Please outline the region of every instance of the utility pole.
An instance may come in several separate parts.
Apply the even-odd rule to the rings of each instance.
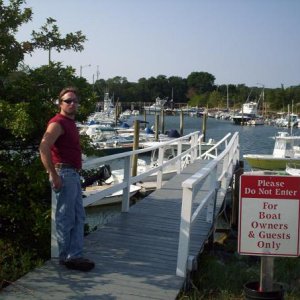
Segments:
[[[82,65],[84,66],[80,65],[80,77],[82,77],[82,69],[85,67],[89,67],[92,65],[90,64],[86,65]]]
[[[96,78],[97,82],[98,81],[100,73],[99,70],[99,65],[97,65]]]

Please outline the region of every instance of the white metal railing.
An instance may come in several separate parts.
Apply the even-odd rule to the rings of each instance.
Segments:
[[[200,156],[203,159],[213,159],[217,157],[219,152],[227,147],[229,138],[231,135],[231,133],[228,133],[227,135],[215,144]]]
[[[239,149],[239,137],[237,131],[228,143],[227,139],[229,136],[216,146],[212,147],[209,152],[206,153],[201,157],[206,158],[214,158],[207,165],[182,183],[183,191],[180,229],[178,250],[177,267],[176,273],[178,276],[185,277],[187,270],[191,270],[193,268],[188,264],[194,261],[194,257],[189,257],[189,248],[191,231],[193,223],[203,210],[207,207],[206,221],[213,226],[216,217],[215,214],[215,209],[217,196],[221,196],[224,198],[235,168],[240,156]],[[192,209],[194,200],[199,197],[198,191],[201,191],[201,201],[193,213]],[[217,148],[223,143],[225,143],[225,149],[217,156]],[[213,151],[215,151],[215,155],[211,155]]]
[[[162,184],[162,177],[163,171],[168,165],[177,164],[177,173],[180,173],[185,166],[183,159],[184,157],[189,156],[192,163],[198,156],[198,151],[201,147],[203,136],[197,131],[182,137],[163,142],[157,143],[156,145],[146,148],[103,157],[94,159],[91,161],[84,164],[83,168],[86,169],[92,166],[104,164],[107,162],[119,159],[123,159],[124,176],[123,181],[112,186],[104,190],[85,198],[85,207],[91,204],[95,201],[103,198],[119,190],[123,190],[122,212],[126,212],[129,208],[129,197],[130,195],[128,187],[132,184],[142,181],[147,177],[157,172],[157,189],[161,188]],[[158,162],[157,166],[150,169],[142,174],[137,174],[136,176],[132,176],[132,160],[134,156],[151,152],[157,150],[158,148]],[[167,161],[163,161],[164,153],[171,145],[176,149],[177,155]],[[189,139],[189,148],[182,152],[182,144]]]
[[[162,185],[162,178],[163,171],[169,164],[177,164],[177,173],[179,174],[186,165],[184,163],[184,158],[188,156],[191,163],[201,155],[201,146],[203,137],[198,130],[185,136],[174,139],[164,142],[157,143],[157,145],[138,150],[130,151],[108,156],[96,158],[83,164],[83,169],[88,169],[97,166],[119,159],[123,159],[124,178],[122,182],[114,184],[104,190],[99,191],[89,196],[84,198],[84,205],[85,207],[93,203],[118,191],[123,190],[122,207],[122,212],[128,212],[130,201],[130,185],[141,181],[150,175],[157,172],[157,189],[160,189]],[[132,159],[134,155],[142,154],[156,150],[157,148],[159,153],[158,158],[158,165],[150,170],[136,176],[132,177]],[[52,207],[51,252],[51,257],[57,257],[58,253],[56,237],[55,221],[56,201],[54,193],[52,193]],[[163,161],[164,151],[172,145],[177,151],[177,155],[173,158],[167,161]],[[182,145],[185,141],[189,141],[189,146],[187,150],[182,151]]]

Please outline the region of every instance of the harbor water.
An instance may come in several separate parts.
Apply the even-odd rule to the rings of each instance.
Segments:
[[[206,126],[206,141],[211,138],[217,141],[224,137],[228,133],[234,134],[235,132],[239,132],[240,146],[240,159],[243,160],[243,154],[249,153],[256,154],[271,154],[274,146],[274,138],[278,131],[288,131],[288,129],[266,125],[252,126],[246,126],[234,125],[232,121],[212,118],[208,118]],[[117,214],[121,213],[121,204],[113,205],[95,207],[86,208],[87,216],[87,222],[91,230],[95,229],[100,227]],[[202,133],[202,125],[203,119],[201,118],[185,116],[183,124],[184,134],[186,134],[200,130]],[[180,129],[180,116],[164,116],[165,124],[165,131],[172,129],[176,129],[179,133]],[[155,115],[148,115],[147,118],[148,126],[150,127],[154,125],[155,119]],[[142,116],[135,116],[128,119],[128,124],[132,125],[135,119],[144,120]],[[300,134],[300,129],[296,128],[293,130],[293,134],[296,135]],[[244,165],[245,171],[249,171],[251,169],[244,160]]]

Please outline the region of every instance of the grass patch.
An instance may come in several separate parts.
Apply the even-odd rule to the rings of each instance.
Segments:
[[[246,256],[237,254],[237,241],[235,237],[228,237],[222,244],[215,242],[212,248],[206,247],[198,259],[198,270],[190,275],[189,285],[189,290],[181,293],[178,297],[178,300],[184,300],[204,299],[215,300],[244,299],[243,290],[243,286],[246,282],[253,281],[259,281],[260,277],[260,256]],[[285,300],[293,300],[300,299],[300,258],[276,258],[274,262],[274,281],[280,283],[283,287],[285,292],[284,294]]]

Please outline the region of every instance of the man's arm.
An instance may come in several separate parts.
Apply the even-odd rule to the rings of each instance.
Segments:
[[[55,169],[55,167],[52,161],[51,152],[51,147],[55,142],[58,138],[59,136],[63,134],[63,130],[60,124],[55,122],[50,124],[49,125],[41,141],[39,149],[40,153],[41,160],[45,168],[49,174],[51,180],[53,185],[53,188],[57,190],[61,188],[61,179],[58,175]]]

